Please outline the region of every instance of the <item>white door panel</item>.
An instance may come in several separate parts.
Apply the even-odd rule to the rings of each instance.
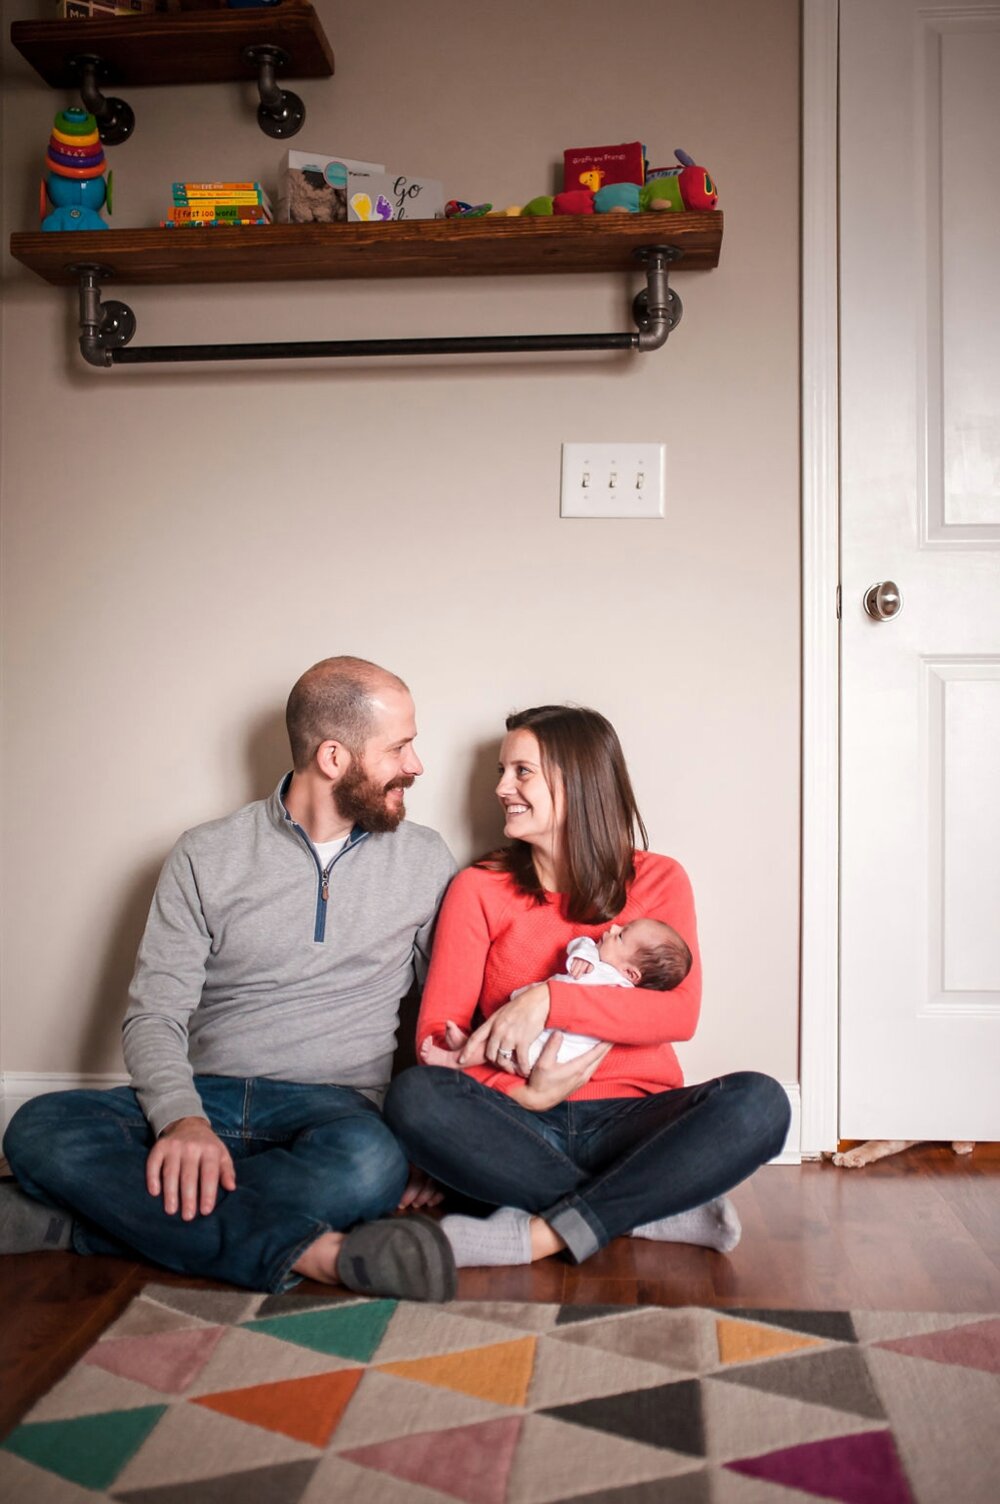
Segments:
[[[1000,292],[1000,5],[967,3],[921,5],[915,0],[843,0],[841,7],[842,735],[840,1136],[1000,1139]],[[904,603],[895,618],[875,622],[862,609],[866,590],[883,579],[897,583]]]

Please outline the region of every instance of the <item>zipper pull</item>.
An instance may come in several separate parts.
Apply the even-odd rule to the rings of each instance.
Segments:
[[[321,893],[323,902],[327,902],[329,898],[329,889],[328,874],[323,874]]]

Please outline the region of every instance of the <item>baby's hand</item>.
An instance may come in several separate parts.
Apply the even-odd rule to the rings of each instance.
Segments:
[[[580,957],[573,957],[569,962],[569,973],[573,978],[578,979],[584,976],[594,969],[592,963]]]

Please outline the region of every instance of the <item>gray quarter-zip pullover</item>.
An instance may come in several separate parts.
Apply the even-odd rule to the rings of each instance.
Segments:
[[[379,1101],[389,1078],[400,1002],[415,977],[423,981],[437,908],[456,867],[439,834],[405,820],[392,834],[371,834],[356,828],[324,872],[307,834],[292,820],[283,803],[288,774],[270,798],[185,832],[169,855],[160,876],[137,959],[123,1031],[124,1059],[145,1114],[156,1133],[180,1117],[204,1114],[193,1080],[195,1074],[249,1077],[350,1086]]]

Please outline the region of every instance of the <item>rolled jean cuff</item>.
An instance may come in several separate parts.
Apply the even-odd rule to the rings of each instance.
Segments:
[[[321,1236],[332,1231],[331,1224],[317,1221],[312,1226],[311,1230],[299,1239],[296,1244],[288,1253],[284,1254],[271,1271],[266,1274],[264,1286],[269,1292],[278,1294],[285,1293],[298,1285],[304,1277],[294,1271],[294,1266],[303,1253]]]
[[[606,1231],[590,1210],[577,1197],[569,1197],[558,1203],[551,1210],[538,1213],[563,1241],[574,1263],[579,1264],[595,1253],[608,1242]]]

